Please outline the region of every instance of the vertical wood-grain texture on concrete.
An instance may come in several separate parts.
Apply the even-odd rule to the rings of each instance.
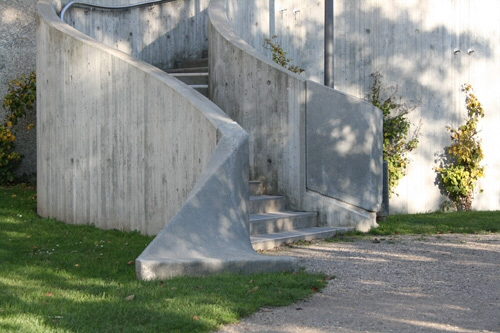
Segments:
[[[486,177],[479,181],[478,186],[484,193],[476,193],[473,203],[473,209],[484,210],[500,210],[500,156],[497,146],[500,123],[500,79],[500,2],[483,0],[477,1],[462,0],[458,1],[411,1],[393,0],[357,1],[335,1],[335,88],[360,97],[368,95],[371,83],[370,73],[381,72],[386,87],[397,87],[396,97],[403,96],[401,100],[420,105],[409,117],[415,126],[422,120],[419,148],[410,154],[410,164],[407,175],[395,190],[400,195],[391,197],[391,212],[418,213],[437,210],[445,199],[436,185],[436,174],[433,170],[445,147],[451,143],[446,125],[458,126],[465,123],[465,95],[460,88],[465,82],[472,85],[485,110],[485,118],[480,120],[478,136],[482,139]],[[389,90],[386,95],[394,91]]]
[[[178,60],[202,58],[202,51],[206,50],[208,45],[208,35],[206,10],[209,0],[184,0],[182,1],[168,1],[152,5],[129,9],[111,10],[91,10],[87,8],[71,7],[64,18],[66,22],[83,33],[105,44],[162,69],[174,68]]]
[[[321,223],[331,225],[374,226],[374,212],[380,203],[381,175],[381,140],[380,121],[369,125],[363,121],[358,121],[354,111],[360,110],[370,113],[380,113],[364,101],[358,103],[367,107],[359,108],[347,103],[329,87],[324,95],[316,94],[314,100],[309,100],[318,90],[312,89],[308,91],[306,78],[284,69],[266,57],[239,34],[239,19],[231,16],[231,11],[238,12],[238,6],[242,3],[235,1],[224,2],[218,0],[210,2],[209,11],[210,22],[209,29],[210,95],[214,102],[224,110],[250,134],[250,178],[262,180],[267,194],[281,194],[286,195],[290,207],[297,210],[319,210]],[[350,199],[362,192],[362,200],[351,200],[347,203],[343,202],[348,196],[332,192],[324,193],[322,200],[314,200],[309,192],[317,191],[319,187],[309,188],[306,177],[308,149],[316,149],[320,155],[328,155],[325,161],[332,161],[336,158],[329,147],[332,141],[328,133],[313,147],[306,148],[306,117],[314,114],[326,116],[325,122],[335,122],[338,127],[349,126],[359,133],[368,133],[375,149],[369,149],[362,152],[367,163],[350,169],[351,173],[340,173],[338,168],[326,166],[318,159],[311,163],[322,163],[319,168],[332,175],[321,180],[342,177],[359,187],[348,190]],[[349,166],[360,160],[357,156],[337,156],[342,161],[335,164]],[[333,107],[337,102],[342,104],[348,116],[342,119],[336,114]],[[342,138],[333,138],[338,145],[346,145]],[[262,9],[257,13],[265,18],[270,14]],[[328,101],[332,108],[320,101]]]
[[[487,114],[480,124],[480,131],[485,157],[486,177],[479,181],[478,188],[484,191],[475,195],[473,208],[483,210],[500,210],[500,189],[497,185],[500,174],[500,156],[496,147],[497,129],[500,125],[500,98],[499,91],[500,61],[500,3],[485,0],[435,1],[375,0],[367,1],[335,0],[334,5],[334,89],[362,98],[369,96],[372,82],[371,73],[381,72],[386,88],[397,88],[396,96],[411,105],[420,105],[410,116],[414,130],[422,119],[419,148],[410,154],[410,166],[391,200],[391,212],[418,213],[437,210],[445,199],[436,183],[436,174],[433,170],[446,146],[451,143],[445,126],[463,124],[466,116],[464,96],[460,88],[463,83],[471,83]],[[277,34],[276,42],[282,46],[293,64],[307,69],[301,76],[319,83],[323,83],[323,49],[324,1],[264,1],[228,2],[228,16],[239,36],[270,59],[272,53],[263,47],[265,39]],[[389,89],[385,96],[395,92]]]
[[[141,231],[146,234],[157,234],[180,209],[215,148],[217,141],[217,129],[200,109],[206,99],[154,67],[101,44],[71,28],[59,20],[45,0],[39,6],[38,33],[38,84],[37,88],[38,120],[38,211],[40,215],[76,224],[94,224],[99,227]]]

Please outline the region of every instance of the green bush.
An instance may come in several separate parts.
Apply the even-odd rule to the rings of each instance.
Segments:
[[[478,133],[477,126],[479,119],[484,117],[484,111],[482,105],[473,92],[472,86],[468,84],[464,84],[462,88],[466,95],[465,99],[467,112],[468,117],[465,124],[457,128],[449,126],[446,127],[450,133],[452,144],[445,148],[447,155],[441,162],[440,167],[435,168],[439,178],[449,198],[457,210],[464,210],[468,211],[472,209],[472,201],[474,192],[478,179],[484,176],[484,167],[479,164],[484,157],[480,141],[477,136]]]
[[[281,46],[273,41],[277,38],[276,34],[270,38],[265,39],[264,47],[271,50],[272,54],[272,60],[281,66],[295,73],[299,74],[305,71],[304,69],[294,65],[290,65],[291,59],[286,57],[287,52],[285,52]]]
[[[0,126],[0,185],[9,184],[15,180],[15,169],[20,163],[23,157],[15,150],[16,132],[15,128],[19,119],[26,116],[26,112],[34,109],[36,100],[36,73],[34,72],[27,76],[23,75],[19,78],[8,83],[8,92],[3,101],[3,108],[6,110],[7,114],[3,122]],[[33,126],[29,124],[28,131]]]
[[[417,148],[419,142],[418,138],[421,125],[421,122],[414,132],[410,133],[411,122],[407,118],[408,114],[417,108],[417,106],[409,106],[401,101],[397,102],[395,98],[396,90],[388,97],[384,99],[381,94],[384,90],[381,80],[382,75],[378,73],[371,74],[373,79],[373,83],[369,99],[372,104],[382,110],[383,114],[383,159],[388,162],[389,182],[389,190],[390,195],[395,194],[395,189],[399,183],[400,179],[406,175],[406,169],[410,162],[408,155],[410,152]]]

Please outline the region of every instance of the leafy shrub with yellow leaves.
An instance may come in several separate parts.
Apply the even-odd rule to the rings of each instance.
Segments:
[[[480,118],[484,118],[484,111],[480,102],[473,92],[472,86],[468,84],[464,84],[462,90],[467,94],[465,99],[468,117],[465,124],[457,128],[446,126],[451,135],[452,144],[444,149],[448,155],[442,163],[440,167],[435,168],[448,195],[457,210],[471,210],[473,195],[478,179],[484,176],[484,167],[479,164],[484,157],[480,141],[477,136],[478,132],[477,126]]]
[[[36,73],[32,72],[29,76],[23,75],[19,78],[8,83],[8,92],[3,101],[3,107],[7,113],[5,118],[3,124],[0,124],[0,185],[4,185],[15,181],[15,170],[22,159],[22,155],[15,151],[16,132],[15,128],[20,118],[25,117],[27,112],[34,109],[36,100]],[[27,130],[31,129],[35,125],[29,125]]]

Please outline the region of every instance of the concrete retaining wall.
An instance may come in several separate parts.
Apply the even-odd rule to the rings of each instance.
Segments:
[[[445,199],[436,183],[436,173],[432,170],[437,164],[437,158],[451,142],[445,126],[462,124],[466,115],[464,100],[465,96],[460,90],[461,85],[467,82],[473,86],[486,111],[486,117],[480,124],[485,157],[486,177],[479,181],[478,188],[484,191],[476,194],[473,204],[473,209],[488,210],[500,210],[500,189],[497,185],[500,178],[500,157],[496,151],[496,129],[500,127],[498,83],[500,72],[498,40],[500,36],[499,3],[485,0],[477,1],[430,1],[379,0],[368,2],[360,0],[352,1],[335,1],[334,2],[334,88],[362,99],[369,95],[372,82],[370,74],[380,72],[387,87],[397,87],[397,95],[410,104],[420,104],[419,108],[409,116],[415,127],[422,120],[419,148],[411,154],[408,175],[404,177],[391,200],[391,213],[419,213],[437,210]],[[244,40],[270,58],[270,52],[262,47],[263,39],[274,34],[278,35],[278,40],[294,63],[306,69],[302,76],[319,83],[323,82],[323,47],[324,1],[295,1],[264,0],[231,4],[230,16],[238,33]],[[251,14],[241,14],[247,9]]]
[[[39,3],[37,67],[38,71],[37,99],[38,117],[38,212],[42,216],[77,224],[94,224],[98,227],[140,231],[150,235],[158,233],[179,210],[202,172],[217,144],[217,121],[228,118],[219,110],[208,116],[205,106],[206,99],[156,68],[97,42],[64,24],[56,15],[51,2],[44,0]]]
[[[265,46],[265,38],[277,37],[271,41],[280,45],[287,54],[287,58],[291,59],[290,64],[308,69],[301,76],[319,83],[323,83],[324,51],[323,43],[324,27],[324,1],[289,0],[285,1],[273,0],[256,0],[252,1],[227,1],[228,19],[238,35],[248,43],[271,60],[272,54],[269,48]]]
[[[214,0],[209,6],[210,26],[209,50],[210,71],[210,98],[250,133],[250,170],[251,178],[262,180],[268,194],[285,194],[292,209],[305,210],[321,208],[320,215],[323,223],[333,225],[353,225],[366,227],[374,225],[374,212],[380,203],[381,185],[381,125],[379,111],[364,102],[363,112],[375,114],[376,121],[369,126],[363,121],[356,122],[356,108],[344,103],[353,116],[342,119],[334,110],[320,109],[317,104],[312,103],[314,89],[308,90],[308,82],[305,78],[284,69],[267,58],[241,38],[230,22],[239,20],[230,17],[231,10],[240,2],[229,2],[227,8],[224,1]],[[336,121],[336,129],[328,128],[332,132],[347,125],[362,133],[367,133],[376,149],[362,152],[370,163],[358,166],[357,172],[337,174],[338,169],[332,168],[323,171],[331,174],[331,179],[339,177],[358,185],[362,184],[363,188],[351,191],[352,197],[330,192],[321,200],[310,200],[309,192],[319,190],[314,186],[308,187],[306,176],[306,117],[315,113],[326,116],[325,122]],[[338,158],[328,146],[333,140],[324,140],[315,147],[320,154],[327,154],[331,159]],[[324,88],[331,92],[329,99],[330,105],[344,101],[344,95],[336,95],[332,89]],[[352,156],[343,156],[343,165],[352,167],[358,159]],[[352,200],[353,196],[365,190],[367,200]],[[338,137],[335,142],[340,145],[344,145],[344,138]],[[265,17],[266,13],[258,12]]]
[[[479,181],[478,190],[483,189],[482,193],[477,192],[473,202],[473,210],[500,210],[500,156],[498,148],[498,129],[500,125],[500,79],[500,2],[483,0],[477,1],[431,1],[378,0],[369,2],[357,0],[353,1],[335,1],[335,88],[362,98],[369,93],[371,84],[370,74],[379,71],[383,76],[383,83],[387,86],[399,87],[396,96],[402,96],[403,101],[420,103],[420,107],[410,114],[410,119],[415,125],[422,120],[419,148],[410,154],[410,164],[407,175],[395,191],[400,195],[391,197],[390,213],[420,213],[437,210],[445,199],[436,185],[436,173],[432,170],[437,164],[438,157],[451,142],[445,125],[459,126],[465,123],[465,95],[460,88],[465,83],[471,83],[485,110],[485,118],[480,120],[479,126],[485,157],[484,162],[486,177]]]
[[[334,89],[362,98],[369,95],[372,82],[371,74],[377,72],[383,74],[383,83],[388,87],[397,87],[397,95],[410,104],[421,104],[410,116],[415,127],[422,120],[419,148],[410,155],[410,164],[407,176],[403,178],[391,201],[391,213],[419,213],[438,210],[445,199],[436,183],[436,173],[432,170],[437,164],[437,158],[451,142],[445,126],[450,125],[457,126],[463,124],[465,116],[464,101],[465,96],[460,90],[461,85],[467,82],[475,88],[476,94],[485,107],[486,117],[480,123],[485,159],[486,177],[480,180],[478,186],[484,192],[476,194],[473,204],[475,210],[500,210],[500,190],[497,184],[500,177],[500,155],[496,146],[496,133],[500,123],[500,116],[497,111],[500,107],[499,82],[496,78],[500,76],[500,27],[499,23],[500,3],[485,0],[477,1],[424,1],[384,0],[368,1],[334,0]],[[299,1],[260,0],[248,2],[229,2],[229,18],[237,32],[245,41],[270,58],[270,51],[262,47],[264,39],[276,34],[277,40],[295,64],[307,70],[301,76],[319,83],[323,83],[324,1]]]

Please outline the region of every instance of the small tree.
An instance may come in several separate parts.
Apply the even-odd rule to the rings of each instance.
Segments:
[[[473,92],[472,86],[468,84],[464,84],[462,90],[466,95],[465,102],[468,116],[465,124],[457,128],[449,126],[446,127],[451,134],[452,144],[444,149],[447,155],[443,160],[440,167],[435,168],[439,178],[449,198],[455,206],[456,210],[471,210],[474,191],[477,183],[478,179],[484,176],[484,167],[479,164],[484,157],[480,141],[477,136],[478,132],[477,127],[480,118],[484,118],[484,111],[481,104]]]
[[[388,163],[389,181],[389,195],[395,194],[395,189],[401,180],[406,174],[406,169],[410,162],[408,155],[410,152],[417,148],[419,142],[418,138],[421,125],[421,122],[412,134],[410,133],[411,123],[407,117],[409,113],[416,109],[418,105],[412,106],[400,101],[395,101],[395,96],[398,90],[395,88],[393,93],[385,99],[381,97],[381,92],[385,90],[381,81],[382,75],[378,73],[371,74],[373,79],[373,83],[371,91],[370,102],[375,106],[382,110],[383,114],[383,159]]]

